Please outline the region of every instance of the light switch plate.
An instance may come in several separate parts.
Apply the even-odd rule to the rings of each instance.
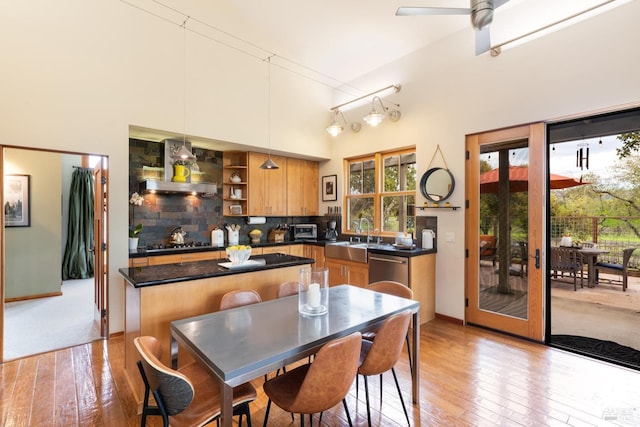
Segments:
[[[455,233],[453,232],[446,232],[445,235],[445,241],[448,242],[455,242]]]

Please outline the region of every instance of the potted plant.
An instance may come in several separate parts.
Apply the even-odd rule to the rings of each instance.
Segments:
[[[140,223],[133,228],[129,228],[129,251],[136,251],[138,247],[139,236],[144,226]],[[136,205],[140,206],[143,204],[144,198],[135,191],[130,198],[129,202],[132,206],[132,221],[134,217],[133,212]]]

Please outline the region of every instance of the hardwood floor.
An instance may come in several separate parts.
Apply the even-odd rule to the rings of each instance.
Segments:
[[[640,425],[640,372],[593,360],[527,341],[468,326],[464,327],[435,319],[421,329],[421,403],[408,406],[413,426],[477,426]],[[101,341],[4,363],[0,367],[2,390],[0,401],[0,426],[138,426],[140,422],[137,407],[123,375],[124,355],[123,336]],[[384,375],[382,408],[379,399],[379,382],[374,378],[369,380],[373,423],[380,426],[403,426],[404,417],[391,374]],[[355,384],[346,399],[355,425],[365,426],[367,421],[363,382],[356,400]],[[405,401],[410,403],[410,377],[405,352],[396,368]],[[258,399],[251,405],[254,426],[262,425],[266,400],[261,390],[262,378],[253,383],[259,391]],[[332,426],[346,425],[344,409],[339,405],[323,415],[322,425]],[[273,406],[268,426],[292,426],[290,415]],[[148,426],[161,426],[158,418],[149,420]]]

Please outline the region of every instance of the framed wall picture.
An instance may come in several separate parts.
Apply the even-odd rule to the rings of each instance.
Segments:
[[[6,175],[4,178],[4,195],[5,203],[4,207],[5,223],[6,227],[30,227],[30,175]]]
[[[328,176],[322,176],[322,201],[337,201],[337,175],[330,175]]]

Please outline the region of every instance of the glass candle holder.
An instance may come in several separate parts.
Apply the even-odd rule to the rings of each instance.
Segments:
[[[298,307],[300,315],[315,316],[322,315],[328,313],[328,268],[319,268],[305,267],[300,270],[299,291],[298,296],[299,302]]]

